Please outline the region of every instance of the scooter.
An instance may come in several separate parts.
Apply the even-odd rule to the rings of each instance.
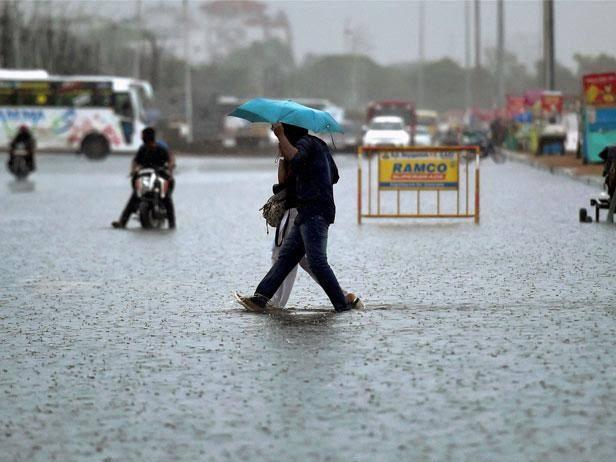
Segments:
[[[138,215],[141,225],[145,229],[157,229],[161,228],[167,218],[167,211],[164,205],[164,200],[168,192],[169,186],[169,181],[162,176],[157,170],[149,168],[139,170],[136,176],[135,183],[135,189],[137,196],[140,200],[138,208]]]
[[[27,160],[28,151],[26,147],[23,143],[19,143],[14,149],[10,158],[7,163],[7,167],[10,172],[13,173],[18,180],[23,180],[31,173],[32,169],[30,165]]]

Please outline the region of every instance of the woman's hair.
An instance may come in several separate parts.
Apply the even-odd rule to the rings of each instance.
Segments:
[[[299,139],[308,134],[308,130],[304,128],[293,125],[282,123],[284,130],[285,135],[291,144],[295,146],[299,140]]]

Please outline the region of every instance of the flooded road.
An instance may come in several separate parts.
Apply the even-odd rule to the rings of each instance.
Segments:
[[[258,211],[269,194],[276,175],[274,159],[179,159],[175,197],[178,230],[145,233],[134,220],[125,231],[110,228],[129,196],[129,157],[93,162],[71,156],[39,156],[38,169],[27,183],[18,184],[4,171],[0,177],[0,396],[0,444],[3,460],[138,460],[296,460],[301,461],[480,460],[612,460],[616,450],[616,227],[577,223],[577,211],[597,189],[518,164],[495,165],[489,160],[482,164],[482,222],[356,222],[355,158],[338,157],[342,180],[335,188],[338,216],[330,232],[329,259],[343,287],[358,292],[369,306],[365,311],[339,314],[319,312],[270,317],[243,312],[231,299],[234,290],[250,294],[269,266],[272,237]],[[301,271],[289,304],[299,308],[331,308],[323,292]]]

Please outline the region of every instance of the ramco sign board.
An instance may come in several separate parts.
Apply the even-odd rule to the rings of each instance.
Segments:
[[[379,188],[385,190],[455,190],[459,188],[459,163],[458,156],[453,152],[382,152],[379,157]]]

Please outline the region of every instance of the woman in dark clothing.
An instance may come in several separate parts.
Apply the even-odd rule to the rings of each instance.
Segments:
[[[292,221],[293,227],[286,233],[277,258],[269,272],[259,285],[254,296],[237,298],[248,310],[263,311],[285,280],[294,270],[304,257],[306,257],[311,274],[327,294],[336,311],[345,311],[362,306],[360,300],[354,295],[344,293],[327,261],[326,249],[327,243],[327,231],[335,216],[335,207],[333,193],[333,186],[339,179],[338,170],[326,144],[321,140],[308,134],[307,129],[280,123],[273,125],[273,130],[279,140],[279,149],[286,163],[281,169],[285,169],[284,176],[287,180],[288,166],[295,181],[295,197],[298,216]]]

